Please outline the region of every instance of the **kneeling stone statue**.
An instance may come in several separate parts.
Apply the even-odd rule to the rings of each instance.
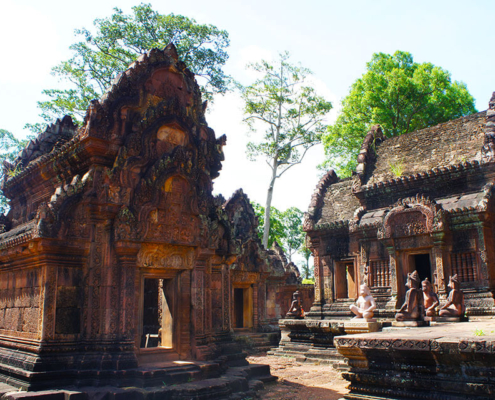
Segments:
[[[365,284],[360,285],[359,297],[355,305],[350,305],[350,310],[356,315],[353,319],[372,319],[374,314],[374,310],[376,309],[376,305],[375,301],[372,296],[369,287]]]
[[[407,275],[407,281],[406,286],[410,289],[406,292],[405,301],[395,317],[396,321],[423,321],[424,315],[424,302],[422,290],[420,288],[421,283],[418,272],[416,271]]]

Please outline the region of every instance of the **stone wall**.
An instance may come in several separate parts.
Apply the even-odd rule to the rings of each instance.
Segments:
[[[39,335],[39,323],[41,316],[40,308],[41,286],[41,269],[31,269],[18,271],[4,272],[0,274],[0,334],[18,333],[27,334],[27,336]]]

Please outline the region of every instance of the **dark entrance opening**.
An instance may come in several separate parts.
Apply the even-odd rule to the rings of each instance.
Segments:
[[[171,291],[172,289],[171,280],[161,279],[144,279],[144,285],[143,308],[143,333],[141,339],[141,348],[147,348],[158,347],[173,348],[173,322],[171,298]]]
[[[234,306],[235,328],[243,328],[244,326],[243,322],[244,320],[244,290],[241,288],[234,288]]]
[[[431,269],[430,256],[427,252],[426,254],[417,254],[413,256],[414,258],[414,268],[418,273],[421,280],[422,281],[426,278],[428,278],[430,282],[432,282]]]

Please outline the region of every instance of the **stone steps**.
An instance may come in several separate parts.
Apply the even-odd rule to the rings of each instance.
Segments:
[[[243,350],[250,352],[248,353],[259,352],[264,352],[269,350],[278,343],[279,337],[278,333],[268,333],[246,332],[237,332],[234,336],[235,341],[240,344]]]
[[[278,379],[270,374],[270,369],[268,365],[250,364],[246,366],[228,368],[226,372],[215,378],[201,379],[199,374],[186,374],[191,371],[176,371],[167,375],[168,381],[156,387],[114,387],[110,386],[96,387],[84,387],[76,389],[36,391],[32,392],[21,392],[11,386],[4,384],[0,385],[0,400],[136,400],[159,399],[190,400],[204,400],[213,399],[238,400],[256,396],[256,391],[263,389],[264,383]]]

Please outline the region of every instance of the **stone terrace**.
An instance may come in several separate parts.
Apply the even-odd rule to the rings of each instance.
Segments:
[[[433,327],[388,329],[382,332],[337,337],[334,342],[340,353],[349,359],[350,371],[343,374],[344,378],[351,382],[350,391],[344,398],[350,400],[361,399],[447,399],[451,400],[464,399],[494,399],[495,393],[495,320],[486,320],[451,324],[438,324]]]

